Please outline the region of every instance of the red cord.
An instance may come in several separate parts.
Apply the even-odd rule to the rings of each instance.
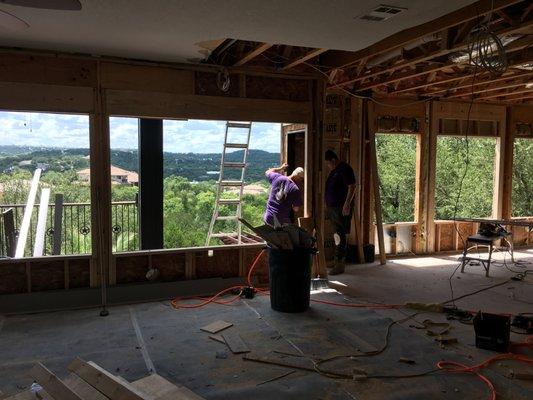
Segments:
[[[196,296],[188,297],[177,297],[170,301],[172,307],[177,308],[185,308],[190,309],[195,308],[199,308],[211,303],[226,305],[233,303],[241,297],[242,292],[245,286],[233,286],[225,289],[217,293],[213,296],[209,297],[200,297]],[[247,280],[248,286],[253,287],[251,280],[252,273],[256,266],[261,256],[264,254],[265,250],[262,250],[256,257],[253,262],[248,274]],[[234,291],[238,290],[239,292],[236,296],[228,300],[216,300],[221,296],[228,292]],[[179,304],[182,300],[187,299],[198,299],[202,301],[195,304]],[[261,290],[260,288],[255,290]]]
[[[488,386],[489,390],[489,400],[496,400],[496,391],[492,382],[486,377],[479,372],[479,370],[486,367],[492,363],[501,360],[515,360],[528,363],[533,364],[533,359],[527,357],[522,355],[510,353],[502,354],[490,358],[477,365],[469,366],[453,361],[441,361],[436,364],[438,368],[450,373],[470,373],[474,374]],[[527,344],[532,339],[529,337],[523,344]]]

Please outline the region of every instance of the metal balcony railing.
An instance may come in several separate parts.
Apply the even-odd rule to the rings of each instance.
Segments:
[[[60,245],[60,254],[65,255],[91,253],[91,203],[63,203],[62,208]],[[112,203],[112,210],[111,214],[112,224],[113,251],[133,251],[139,249],[138,217],[138,210],[136,201],[121,201]],[[48,209],[44,249],[44,255],[53,255],[55,206],[51,204]],[[8,209],[12,209],[15,233],[17,237],[24,214],[25,204],[0,204],[0,216]],[[31,256],[33,251],[38,214],[38,205],[36,205],[32,216],[24,256]],[[0,217],[0,257],[9,256],[7,239],[4,224]]]

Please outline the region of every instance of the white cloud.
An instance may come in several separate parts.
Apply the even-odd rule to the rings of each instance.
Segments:
[[[0,112],[0,145],[14,145],[81,148],[89,148],[89,116],[79,115],[10,112]],[[169,152],[217,153],[221,152],[224,138],[225,126],[225,121],[191,120],[184,121],[164,120],[164,151]],[[110,122],[110,143],[112,148],[119,149],[136,149],[138,145],[138,119],[111,117]],[[253,123],[250,148],[274,152],[280,152],[280,123]],[[242,141],[243,137],[230,137],[229,141]]]

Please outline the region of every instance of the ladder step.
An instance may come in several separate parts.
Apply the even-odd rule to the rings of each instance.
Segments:
[[[246,167],[246,163],[238,162],[226,162],[222,165],[225,167],[232,168],[244,168]]]
[[[220,216],[216,217],[217,220],[221,220],[225,221],[230,220],[238,220],[239,217],[237,216]]]
[[[242,186],[244,182],[242,181],[238,181],[239,180],[235,181],[220,181],[219,184],[221,186]]]
[[[235,232],[231,232],[229,233],[220,233],[212,234],[211,237],[214,238],[232,237],[235,237],[239,235]]]
[[[225,146],[227,148],[239,148],[243,149],[248,148],[248,144],[244,143],[226,143]]]
[[[241,202],[241,200],[239,199],[219,199],[218,203],[220,204],[227,205],[236,204],[240,204]]]
[[[227,125],[228,128],[251,128],[251,124],[249,121],[248,123],[244,122],[228,122]]]

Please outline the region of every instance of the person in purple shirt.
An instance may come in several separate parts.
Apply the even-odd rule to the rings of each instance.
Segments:
[[[302,197],[299,187],[303,184],[304,176],[304,172],[303,168],[299,167],[294,170],[291,175],[287,176],[281,174],[287,169],[288,165],[286,163],[279,167],[268,169],[265,174],[271,186],[269,197],[266,206],[266,210],[263,218],[265,223],[271,226],[275,226],[275,217],[281,225],[292,223],[291,218],[291,210],[298,212],[303,203]]]
[[[347,242],[346,235],[349,234],[350,230],[356,184],[354,172],[350,165],[340,160],[334,151],[327,150],[325,154],[326,165],[330,171],[326,183],[325,195],[326,209],[326,214],[332,224],[335,242],[334,266],[328,274],[333,275],[344,273]]]

